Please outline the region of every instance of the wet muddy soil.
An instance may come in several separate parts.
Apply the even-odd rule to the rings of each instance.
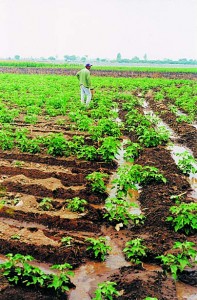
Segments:
[[[56,158],[41,154],[34,155],[15,151],[0,151],[0,200],[5,202],[0,207],[0,254],[11,253],[31,254],[40,265],[45,265],[45,271],[52,264],[68,262],[73,266],[75,277],[70,279],[73,285],[68,293],[58,298],[54,295],[45,290],[34,290],[30,288],[11,286],[2,275],[0,279],[0,299],[31,300],[65,299],[76,300],[80,299],[87,300],[92,299],[98,283],[108,280],[116,283],[120,296],[113,299],[130,300],[141,300],[148,296],[166,300],[175,300],[196,299],[197,292],[196,269],[189,269],[179,276],[178,281],[173,280],[170,274],[164,274],[160,263],[155,257],[169,251],[177,240],[181,242],[188,241],[197,242],[196,234],[187,236],[181,232],[175,232],[170,223],[166,221],[170,206],[175,204],[172,195],[182,195],[182,200],[186,202],[197,201],[191,195],[192,189],[187,177],[178,169],[167,147],[163,145],[155,147],[143,149],[135,163],[157,167],[167,180],[166,184],[153,181],[140,188],[137,198],[141,212],[146,217],[143,225],[123,227],[117,227],[105,219],[103,206],[108,193],[100,194],[92,192],[87,182],[86,176],[92,172],[101,170],[112,176],[118,167],[118,160],[113,163],[79,161],[75,158]],[[125,247],[126,242],[135,238],[142,238],[149,251],[141,266],[135,266],[126,259],[122,251]],[[85,238],[105,236],[112,249],[104,262],[95,259],[92,252],[87,250],[88,243]],[[196,135],[196,128],[186,135],[188,129],[185,124],[180,124],[178,129],[166,111],[165,120],[180,136],[179,142],[188,147],[195,153],[194,141],[192,137]],[[79,197],[88,201],[85,211],[80,213],[68,211],[65,201],[74,197]],[[52,199],[52,205],[50,210],[42,210],[39,205],[44,196]],[[71,236],[73,241],[69,247],[62,244],[61,239],[66,236]],[[125,131],[124,137],[136,142],[136,137]],[[158,111],[159,107],[154,106],[149,96],[151,108]],[[120,117],[124,119],[125,113],[120,111]],[[37,124],[36,130],[42,132],[43,124],[39,129]]]

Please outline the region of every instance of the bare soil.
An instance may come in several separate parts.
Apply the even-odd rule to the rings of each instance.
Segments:
[[[102,267],[100,267],[98,283],[107,280],[117,282],[117,289],[122,293],[117,299],[141,300],[148,296],[156,297],[165,300],[182,300],[178,294],[175,282],[169,274],[165,275],[155,257],[164,253],[170,249],[176,241],[187,241],[197,242],[196,235],[186,236],[183,232],[176,233],[170,224],[166,222],[166,218],[169,214],[169,209],[174,203],[170,196],[183,194],[183,198],[185,202],[197,201],[191,195],[191,188],[187,178],[180,172],[166,147],[162,146],[143,149],[135,163],[143,165],[156,166],[167,179],[167,183],[159,184],[153,181],[141,189],[138,200],[142,212],[146,218],[143,226],[131,226],[117,231],[114,225],[103,219],[104,211],[103,207],[107,194],[92,193],[85,177],[93,171],[102,171],[111,175],[117,170],[117,162],[112,163],[80,161],[75,158],[57,158],[42,154],[33,155],[16,151],[0,151],[0,200],[7,199],[9,203],[0,207],[0,254],[13,253],[30,254],[37,260],[48,265],[67,262],[71,264],[75,270],[95,260],[92,253],[86,250],[87,246],[85,239],[89,237],[108,236],[119,250],[123,250],[127,241],[138,237],[143,239],[149,251],[143,265],[137,267],[132,264],[102,271]],[[58,297],[45,290],[11,286],[4,277],[0,277],[0,300],[18,300],[79,299],[80,293],[73,299],[69,293]],[[167,111],[166,107],[162,107],[165,120],[179,135],[179,142],[191,149],[196,157],[196,129],[183,123],[177,125],[171,114]],[[71,212],[67,209],[65,200],[74,197],[79,197],[89,202],[84,213]],[[179,280],[185,283],[188,289],[197,287],[196,269],[187,269],[183,274],[179,276]],[[39,208],[40,200],[45,197],[53,198],[51,211],[44,211]],[[32,135],[45,131],[49,126],[44,120],[33,128]],[[75,240],[69,248],[61,244],[61,237],[70,236]],[[153,110],[159,112],[161,108],[158,103],[152,101],[151,94],[147,98]],[[91,286],[87,293],[90,298],[94,296],[95,286]],[[125,131],[124,136],[135,142],[136,137]],[[60,127],[56,130],[61,130],[66,135],[66,128]],[[125,112],[120,110],[120,117],[124,119]],[[17,235],[20,239],[13,239]],[[16,199],[20,200],[15,204]]]

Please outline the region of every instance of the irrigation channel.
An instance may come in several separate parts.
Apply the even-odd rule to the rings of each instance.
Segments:
[[[50,269],[51,264],[69,262],[74,267],[74,276],[70,280],[76,287],[70,289],[66,296],[68,300],[88,300],[93,298],[98,284],[105,281],[112,281],[117,282],[120,294],[119,299],[140,300],[150,296],[170,300],[192,300],[197,299],[196,277],[196,268],[188,268],[178,281],[173,280],[170,274],[164,275],[161,265],[156,261],[155,256],[164,253],[170,249],[175,241],[185,241],[185,234],[175,232],[165,221],[169,213],[169,207],[175,203],[170,199],[170,195],[183,195],[188,202],[191,200],[196,201],[197,190],[195,173],[186,177],[177,168],[178,163],[176,153],[180,153],[186,150],[193,154],[189,147],[180,144],[180,137],[164,121],[160,120],[158,124],[164,126],[170,133],[171,144],[165,146],[161,146],[144,149],[136,162],[142,165],[153,165],[161,169],[167,179],[167,185],[163,183],[159,184],[153,182],[144,186],[139,186],[135,189],[129,190],[125,200],[134,205],[130,209],[130,213],[137,215],[143,214],[146,218],[144,227],[130,225],[126,227],[120,222],[114,224],[104,220],[103,216],[104,200],[101,195],[92,193],[87,185],[86,176],[94,171],[101,171],[106,172],[110,175],[106,193],[108,199],[115,197],[117,192],[117,187],[113,180],[118,178],[117,168],[133,164],[124,160],[125,144],[134,137],[127,132],[121,137],[121,146],[114,163],[82,161],[75,158],[58,158],[43,154],[34,155],[15,151],[0,151],[0,195],[2,199],[7,200],[7,204],[0,207],[0,263],[6,260],[5,254],[9,252],[34,255],[35,260],[30,263],[39,267],[46,273],[56,272]],[[138,237],[144,239],[150,251],[148,258],[139,266],[134,265],[126,259],[123,250],[125,243],[129,240]],[[103,262],[94,259],[93,255],[87,251],[85,241],[87,237],[99,237],[104,236],[111,249]],[[69,211],[65,206],[65,200],[72,197],[78,197],[88,200],[88,208],[85,212],[79,213]],[[44,120],[31,128],[31,134],[36,135],[41,131],[43,135],[49,132],[61,132],[62,128]],[[0,283],[0,300],[10,300],[18,288]],[[51,197],[53,201],[51,211],[43,211],[38,208],[43,197]],[[72,237],[75,242],[70,247],[66,247],[61,244],[61,238],[66,235]],[[19,295],[17,299],[44,299],[48,300],[55,299],[51,297],[39,298],[37,294],[20,298],[21,290],[18,290]],[[147,102],[143,102],[144,114],[151,114],[154,118],[154,113]],[[189,236],[188,241],[196,241],[196,236]],[[64,131],[64,135],[73,135],[76,133]],[[121,122],[121,114],[114,122]],[[6,289],[10,289],[12,294],[6,295]],[[29,293],[26,289],[24,293]]]
[[[112,249],[104,262],[87,261],[79,267],[75,269],[75,274],[71,281],[76,287],[75,289],[71,289],[67,296],[69,300],[83,299],[84,300],[90,300],[99,283],[104,281],[114,274],[115,271],[121,268],[131,266],[132,264],[126,260],[122,250],[121,239],[123,242],[125,232],[122,230],[123,224],[119,223],[114,227],[118,234],[119,243],[111,228],[104,225],[101,228],[101,234],[106,237],[108,244]],[[41,230],[49,230],[48,226],[45,225],[40,222],[40,224],[26,220],[22,221],[18,221],[15,219],[10,219],[6,216],[0,218],[0,222],[9,228],[9,226],[20,229],[23,228]],[[176,299],[181,300],[195,300],[197,296],[197,289],[194,287],[180,281],[176,281],[174,288],[176,289]],[[144,213],[140,206],[138,199],[143,188],[138,186],[136,190],[131,190],[126,199],[128,202],[132,202],[136,206],[131,208],[130,212],[134,214],[139,214]],[[124,161],[124,146],[128,141],[127,137],[123,137],[120,149],[116,157],[117,166],[123,166],[131,163]],[[112,183],[115,178],[117,178],[117,174],[115,171],[111,173],[109,182],[107,186],[107,191],[108,197],[115,197],[117,189],[116,185]],[[175,153],[187,150],[191,151],[185,147],[174,144],[167,147],[177,165],[177,159]],[[143,265],[143,269],[151,274],[154,272],[162,272],[162,268],[156,264],[144,263]],[[195,174],[190,174],[188,181],[191,187],[191,197],[195,198],[197,193],[196,184],[196,179]],[[50,264],[36,262],[32,262],[33,265],[41,268],[44,272],[51,273]],[[171,139],[176,141],[177,135],[161,120],[160,125],[165,126],[170,131]],[[144,105],[144,114],[154,114],[148,107],[147,101]],[[91,206],[98,209],[103,209],[103,204],[96,203]],[[56,188],[60,186],[59,182],[51,181],[48,185],[54,185]],[[76,214],[66,212],[67,216],[74,219],[76,218]],[[18,209],[23,204],[23,200],[20,200],[17,205]],[[6,260],[4,255],[0,256],[0,263]],[[2,176],[2,182],[6,181],[6,176]],[[38,164],[39,169],[43,168],[42,164]],[[27,180],[23,176],[22,181]],[[119,119],[115,121],[121,122],[121,120]],[[124,289],[120,293],[124,294]],[[56,245],[55,239],[53,244]],[[3,166],[6,166],[5,161]],[[31,198],[29,202],[33,201]],[[33,240],[33,235],[31,237]]]

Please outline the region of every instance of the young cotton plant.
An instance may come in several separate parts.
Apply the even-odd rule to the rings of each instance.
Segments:
[[[101,299],[109,300],[113,300],[114,298],[112,297],[116,296],[120,296],[120,293],[116,290],[115,286],[118,285],[114,282],[107,281],[99,284],[98,283],[98,287],[95,292],[95,297],[91,300],[103,300]]]
[[[105,179],[109,178],[109,175],[106,173],[96,172],[94,172],[86,176],[86,178],[89,182],[91,186],[91,188],[93,192],[104,193],[106,190],[106,188],[104,180]]]
[[[196,218],[197,212],[197,203],[193,202],[189,203],[185,203],[184,202],[180,203],[175,206],[171,206],[170,209],[169,209],[172,214],[172,216],[167,217],[166,221],[167,221],[171,222],[174,227],[174,229],[177,233],[177,231],[182,231],[186,234],[192,234],[196,232],[197,230],[197,216]]]
[[[10,253],[5,256],[9,259],[0,265],[0,267],[3,271],[3,275],[7,278],[9,282],[22,285],[36,287],[51,289],[57,292],[64,293],[65,291],[69,291],[70,280],[69,276],[73,276],[74,272],[69,270],[73,268],[70,264],[66,263],[59,265],[52,265],[50,269],[55,269],[59,270],[59,274],[52,274],[54,273],[48,274],[44,273],[41,269],[30,264],[28,262],[35,259],[29,255],[25,256],[21,254],[14,254]]]
[[[67,205],[67,209],[71,210],[73,212],[84,212],[85,210],[85,206],[87,206],[88,202],[84,199],[80,199],[79,197],[75,197],[71,199],[67,199],[66,202],[68,203]]]
[[[188,151],[185,151],[181,153],[178,153],[175,155],[180,157],[180,158],[178,162],[178,166],[181,171],[185,174],[189,175],[191,173],[195,174],[197,172],[197,168],[195,166],[197,163],[195,159]]]
[[[121,198],[107,198],[106,200],[105,207],[107,211],[104,215],[104,218],[106,218],[110,221],[118,223],[122,223],[126,226],[131,222],[135,224],[135,225],[139,224],[143,224],[144,220],[144,216],[142,215],[135,215],[130,213],[129,210],[132,207],[136,207],[136,205],[125,200]]]
[[[94,238],[87,238],[85,241],[89,242],[90,244],[87,248],[87,250],[92,250],[95,257],[95,258],[99,258],[102,261],[104,261],[109,250],[110,251],[111,251],[111,247],[107,245],[106,244],[106,238],[102,237],[100,237],[96,239]]]
[[[186,241],[182,243],[180,242],[175,242],[172,249],[178,250],[180,252],[176,254],[173,254],[169,253],[165,255],[161,255],[156,257],[162,261],[163,267],[165,272],[170,271],[172,275],[172,276],[175,280],[177,279],[179,274],[184,270],[186,266],[191,267],[196,263],[197,263],[197,252],[194,247],[196,245],[192,242],[190,242]]]
[[[142,264],[142,263],[141,259],[147,256],[146,251],[147,253],[147,247],[142,244],[143,240],[139,238],[138,238],[131,240],[126,243],[126,247],[123,250],[123,251],[126,255],[128,259],[132,262],[136,264]]]
[[[123,166],[119,168],[118,167],[117,175],[118,173],[118,178],[112,181],[117,185],[118,192],[118,196],[123,197],[121,196],[126,196],[129,189],[137,189],[137,184],[142,185],[149,183],[152,181],[161,182],[166,183],[166,178],[161,174],[160,174],[158,169],[154,167],[150,166],[143,166],[137,164],[130,166]]]

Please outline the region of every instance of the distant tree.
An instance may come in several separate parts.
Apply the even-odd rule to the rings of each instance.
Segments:
[[[132,58],[131,61],[134,62],[139,62],[140,61],[139,57],[136,56]]]
[[[146,62],[147,60],[147,54],[144,54],[143,58]]]
[[[17,60],[20,60],[20,55],[16,55],[13,57]]]
[[[99,62],[100,60],[100,58],[96,58],[96,61]]]
[[[182,58],[178,60],[178,62],[185,63],[189,62],[188,61],[186,58]]]
[[[76,61],[77,59],[78,58],[74,55],[64,55],[65,62],[66,61]]]
[[[84,62],[86,62],[86,57],[84,55],[82,58],[81,56],[81,61]]]
[[[56,61],[55,60],[57,59],[55,57],[51,56],[47,58],[49,59],[48,60]]]
[[[121,62],[122,58],[120,53],[118,53],[117,56],[116,60],[119,62]]]

